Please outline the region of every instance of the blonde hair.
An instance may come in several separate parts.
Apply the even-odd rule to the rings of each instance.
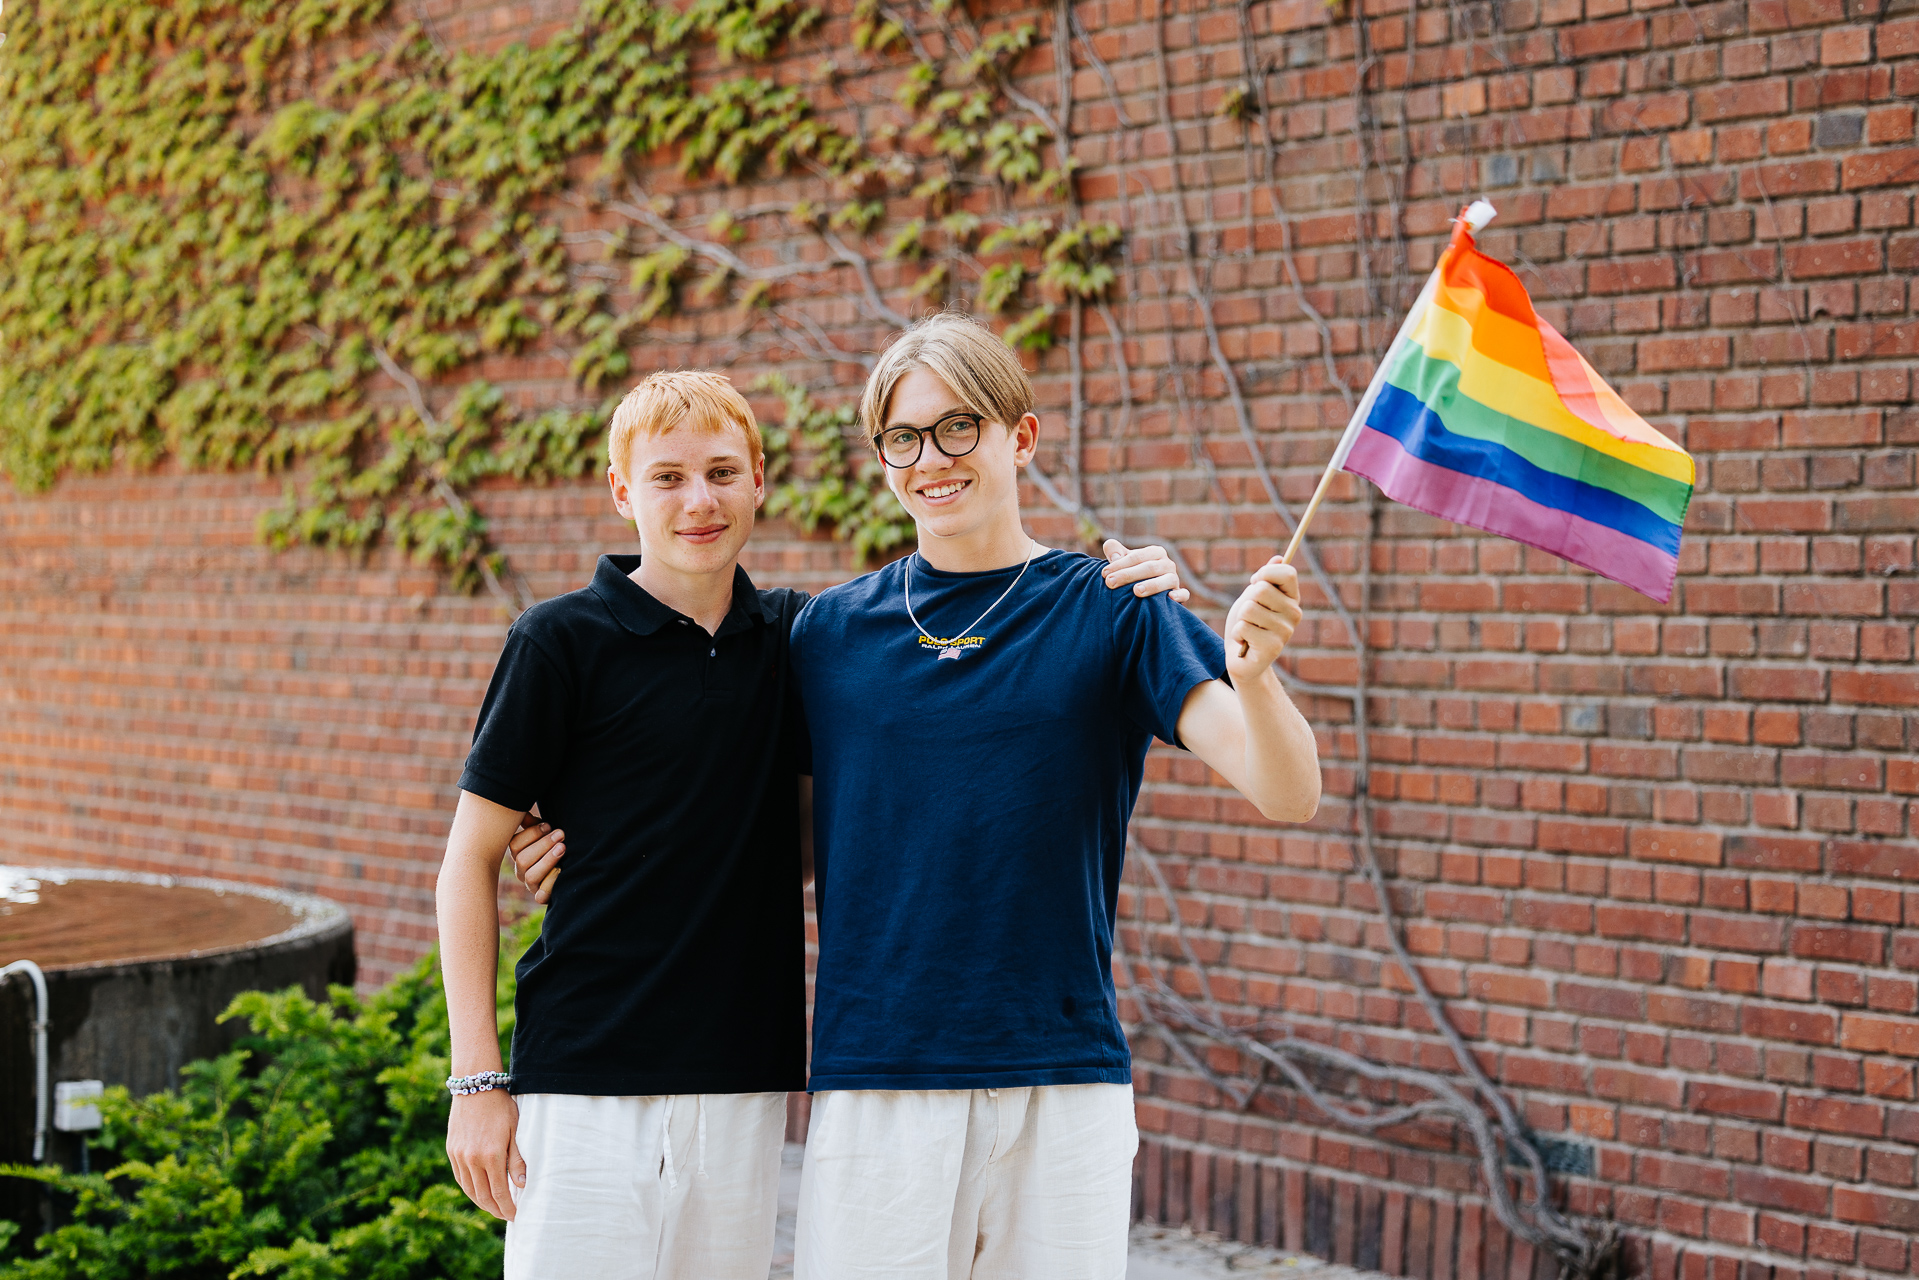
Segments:
[[[627,463],[635,436],[658,437],[684,424],[704,431],[739,430],[744,436],[754,468],[761,466],[764,447],[761,433],[748,402],[724,375],[708,371],[682,370],[656,372],[646,377],[623,398],[611,417],[607,447],[609,463],[623,478],[627,476]]]
[[[869,377],[858,409],[861,428],[869,441],[879,433],[897,383],[914,368],[926,368],[939,377],[967,409],[1011,429],[1034,407],[1034,391],[1019,359],[980,321],[960,312],[941,312],[912,324],[884,351]]]

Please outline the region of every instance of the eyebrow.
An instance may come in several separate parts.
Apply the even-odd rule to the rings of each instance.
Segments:
[[[945,411],[936,416],[929,425],[937,425],[948,418],[961,415],[977,418],[984,422],[984,415],[964,406],[960,406]],[[912,427],[920,430],[918,424],[901,419],[887,422],[880,428],[881,432],[901,427]]]
[[[682,469],[689,465],[698,465],[672,460],[661,460],[650,463],[647,469],[649,472],[663,468],[672,469]],[[715,463],[731,463],[736,464],[746,461],[745,455],[726,454],[710,456],[706,461],[710,464]]]

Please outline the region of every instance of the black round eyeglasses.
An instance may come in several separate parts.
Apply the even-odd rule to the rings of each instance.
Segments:
[[[978,414],[962,411],[948,414],[926,428],[902,424],[887,427],[872,439],[872,443],[886,464],[900,470],[912,466],[921,458],[926,439],[931,438],[936,449],[949,458],[957,459],[971,453],[976,447],[981,436],[982,418]]]

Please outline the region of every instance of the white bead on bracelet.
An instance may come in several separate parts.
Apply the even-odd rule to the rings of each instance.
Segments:
[[[497,1089],[511,1088],[511,1076],[504,1072],[491,1071],[464,1076],[449,1076],[444,1085],[454,1096],[465,1096]]]

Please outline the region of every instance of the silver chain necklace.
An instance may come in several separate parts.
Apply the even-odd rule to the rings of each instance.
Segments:
[[[958,659],[967,648],[976,648],[981,641],[969,634],[1011,593],[1023,576],[1032,559],[1038,544],[1029,538],[1028,555],[1018,574],[1005,591],[978,617],[947,643],[932,637],[918,621],[911,604],[910,589],[911,566],[910,561],[903,574],[903,584],[907,611],[925,646],[937,649],[939,659]],[[974,640],[972,645],[963,645],[959,641]],[[914,559],[924,559],[916,551]]]

